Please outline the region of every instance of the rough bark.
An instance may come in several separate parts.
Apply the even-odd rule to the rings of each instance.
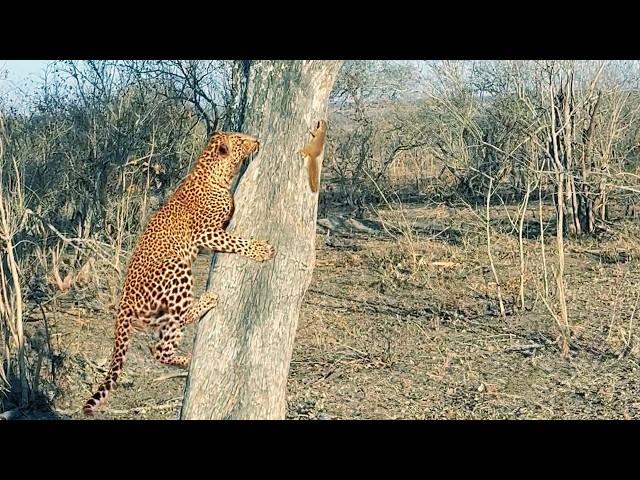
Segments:
[[[308,130],[316,120],[326,118],[328,98],[341,63],[337,61],[265,61],[239,63],[236,73],[247,75],[246,98],[238,98],[235,104],[243,110],[232,115],[238,130],[258,137],[261,142],[260,152],[247,168],[238,185],[235,196],[236,211],[228,230],[236,235],[267,240],[276,248],[276,257],[271,261],[260,265],[237,255],[218,255],[210,276],[210,289],[219,295],[219,304],[198,326],[181,418],[186,419],[283,419],[286,412],[286,384],[301,303],[310,282],[315,261],[315,235],[318,196],[310,192],[304,161],[298,152],[309,139]]]

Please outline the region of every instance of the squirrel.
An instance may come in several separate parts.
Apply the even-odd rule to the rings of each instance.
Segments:
[[[307,166],[309,183],[312,192],[317,193],[319,188],[319,173],[318,157],[323,152],[327,128],[327,121],[321,120],[316,123],[316,127],[314,131],[309,131],[313,138],[311,140],[300,152],[303,157],[308,158],[308,162]]]

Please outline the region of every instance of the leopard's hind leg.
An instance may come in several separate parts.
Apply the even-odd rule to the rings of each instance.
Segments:
[[[160,340],[152,349],[155,358],[165,364],[182,366],[186,367],[190,364],[191,355],[183,356],[176,355],[175,351],[183,334],[183,328],[187,325],[200,319],[203,315],[217,304],[217,296],[211,292],[207,292],[194,302],[193,302],[185,314],[167,317],[160,328]]]
[[[193,278],[190,266],[183,262],[180,262],[174,266],[170,265],[165,267],[161,288],[155,289],[161,296],[157,299],[162,305],[162,310],[152,325],[160,331],[160,341],[151,348],[152,353],[156,359],[162,363],[170,365],[188,366],[190,362],[190,355],[184,356],[176,355],[176,351],[179,341],[183,334],[183,328],[198,319],[217,304],[217,296],[211,292],[207,292],[194,302],[192,292]]]

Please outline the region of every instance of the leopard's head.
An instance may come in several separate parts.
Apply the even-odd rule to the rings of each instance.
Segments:
[[[233,132],[215,132],[212,136],[207,148],[199,161],[206,164],[212,168],[218,180],[225,183],[230,181],[237,172],[243,162],[258,151],[260,146],[258,139],[249,135]]]

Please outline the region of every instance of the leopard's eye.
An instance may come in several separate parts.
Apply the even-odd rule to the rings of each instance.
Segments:
[[[220,143],[217,148],[217,150],[216,150],[219,155],[224,156],[228,155],[228,149],[225,143]]]

